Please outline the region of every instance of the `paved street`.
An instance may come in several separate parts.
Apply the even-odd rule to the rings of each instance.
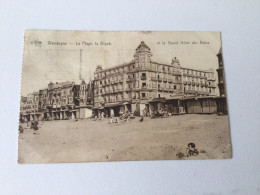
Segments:
[[[39,122],[39,130],[35,131],[34,130],[25,128],[24,132],[19,137],[19,163],[36,163],[59,162],[74,162],[97,161],[137,160],[180,159],[196,159],[229,158],[231,154],[229,141],[230,139],[228,125],[228,116],[207,115],[203,115],[189,114],[191,115],[172,116],[168,118],[160,118],[154,119],[146,118],[140,123],[137,118],[131,120],[125,123],[113,124],[108,124],[108,119],[93,121],[93,119],[84,119],[76,121],[70,120],[63,120]],[[179,158],[176,154],[182,153],[186,154],[187,144],[191,142],[195,143],[197,148],[200,152],[198,156],[186,157]],[[22,126],[26,126],[26,122]]]

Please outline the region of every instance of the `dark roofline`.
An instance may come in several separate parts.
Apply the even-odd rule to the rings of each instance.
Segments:
[[[131,64],[135,62],[134,61],[133,59],[132,61],[118,65],[111,67],[100,70],[99,71],[95,71],[95,73],[101,73],[105,71],[108,71],[109,70],[118,68],[126,66]]]

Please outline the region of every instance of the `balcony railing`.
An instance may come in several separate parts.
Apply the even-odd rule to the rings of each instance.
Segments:
[[[163,87],[159,87],[158,90],[160,91],[164,91],[164,88]]]
[[[168,79],[168,82],[171,83],[172,83],[172,79]]]
[[[179,75],[180,77],[181,73],[180,71],[176,71],[171,74],[173,75]]]
[[[195,94],[197,92],[193,90],[185,90],[185,93],[191,94]]]
[[[141,80],[146,80],[147,79],[146,76],[141,76]]]
[[[162,80],[162,78],[158,78],[158,81],[161,82]]]
[[[152,82],[153,81],[157,81],[157,78],[155,77],[151,77]]]
[[[147,86],[141,86],[141,89],[147,89]]]
[[[163,82],[167,82],[167,78],[163,78]]]
[[[209,78],[206,79],[210,81],[215,81],[217,79],[213,77],[209,77]]]
[[[149,98],[147,97],[141,97],[142,100],[147,100]]]
[[[127,78],[126,81],[129,82],[131,81],[130,78]]]

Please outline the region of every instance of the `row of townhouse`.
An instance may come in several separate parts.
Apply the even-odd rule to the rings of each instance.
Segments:
[[[46,88],[33,93],[29,94],[25,97],[21,97],[20,108],[20,120],[23,121],[52,120],[63,119],[86,118],[89,114],[93,105],[93,83],[91,80],[88,84],[83,80],[79,85],[72,82],[67,81],[67,82],[56,83],[50,82]]]
[[[179,61],[175,56],[169,65],[155,62],[152,59],[152,54],[149,47],[143,42],[142,42],[136,49],[133,60],[131,62],[105,69],[100,66],[98,66],[94,74],[94,106],[93,108],[96,114],[104,112],[108,115],[110,115],[112,111],[116,116],[120,112],[125,112],[128,110],[141,114],[141,111],[146,108],[151,111],[158,109],[158,105],[156,109],[150,104],[156,99],[160,99],[164,98],[169,99],[174,99],[177,97],[189,97],[194,96],[198,97],[205,96],[209,97],[216,96],[216,81],[213,69],[209,70],[199,70],[182,67]]]

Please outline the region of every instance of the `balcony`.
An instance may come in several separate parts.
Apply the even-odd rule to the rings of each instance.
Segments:
[[[155,77],[151,77],[152,82],[153,81],[157,81],[157,78]]]
[[[141,97],[141,100],[147,100],[149,98],[147,97]]]
[[[113,84],[116,82],[112,81],[109,83]]]
[[[163,87],[159,87],[158,90],[160,91],[164,91],[164,88]]]
[[[141,86],[141,89],[147,89],[147,86]]]
[[[216,86],[214,85],[210,85],[207,87],[216,88]]]
[[[190,94],[195,94],[197,92],[193,90],[186,90],[185,93]]]
[[[158,78],[158,81],[161,82],[162,80],[162,78]]]
[[[180,71],[176,71],[172,73],[172,75],[181,76],[182,75]]]
[[[131,81],[130,78],[127,78],[126,81],[129,82]]]
[[[126,97],[122,99],[125,101],[130,101],[132,99],[130,97]]]
[[[146,76],[141,76],[141,80],[146,80],[147,79]]]
[[[182,82],[186,85],[187,83],[187,81]]]
[[[186,83],[189,85],[191,85],[191,82],[189,81]]]
[[[115,84],[119,82],[120,81],[116,80],[114,82]]]
[[[195,82],[192,82],[192,86],[195,86]]]
[[[210,77],[206,79],[209,81],[215,81],[217,79],[213,77]]]
[[[121,79],[120,78],[119,83],[123,83],[123,79]]]
[[[168,79],[168,82],[171,83],[172,83],[172,79]]]
[[[167,82],[167,78],[163,78],[163,82]]]

